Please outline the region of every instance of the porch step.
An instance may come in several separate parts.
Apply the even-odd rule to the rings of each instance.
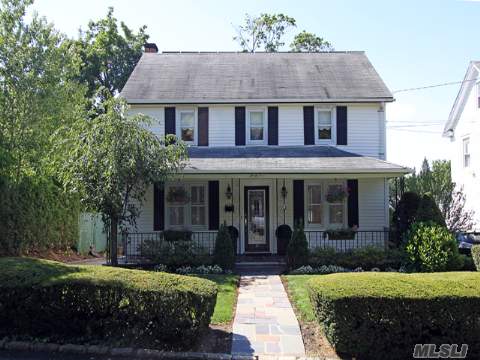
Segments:
[[[235,265],[234,272],[241,275],[276,275],[284,273],[286,269],[286,264],[277,262],[237,262]]]

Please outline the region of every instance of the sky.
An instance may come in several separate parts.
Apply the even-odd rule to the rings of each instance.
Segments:
[[[449,141],[442,137],[442,130],[459,89],[460,84],[415,91],[394,92],[400,90],[462,80],[470,60],[480,60],[480,0],[334,0],[325,1],[247,0],[236,1],[204,0],[147,1],[143,0],[83,0],[79,1],[37,0],[32,8],[55,24],[56,28],[72,37],[77,36],[80,27],[86,28],[89,20],[104,17],[109,6],[114,6],[116,17],[135,29],[145,24],[151,41],[156,43],[161,51],[240,51],[239,45],[232,39],[235,34],[235,25],[241,24],[246,13],[254,15],[262,13],[283,13],[295,18],[298,26],[285,37],[287,46],[296,33],[302,30],[313,32],[331,42],[336,50],[364,50],[397,101],[387,105],[387,160],[409,167],[419,167],[425,156],[428,160],[449,158]]]

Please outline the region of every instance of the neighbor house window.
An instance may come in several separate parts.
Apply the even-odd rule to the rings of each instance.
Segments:
[[[191,143],[195,143],[195,110],[181,110],[179,118],[180,118],[179,132],[180,132],[179,136],[183,141]]]
[[[480,82],[478,82],[476,88],[477,86],[477,107],[480,108]]]
[[[319,181],[314,183],[306,183],[305,188],[305,197],[306,227],[320,228],[324,229],[333,228],[340,228],[345,226],[346,204],[346,187],[344,181]]]
[[[248,113],[247,135],[248,143],[253,144],[266,144],[266,129],[265,112],[260,109],[258,110],[249,110]]]
[[[325,142],[329,142],[333,139],[334,121],[334,114],[332,109],[317,108],[315,113],[316,135],[316,142],[319,143]]]
[[[168,226],[172,228],[205,229],[207,225],[207,211],[208,207],[207,200],[207,185],[202,183],[203,184],[192,184],[170,185],[166,187],[166,196],[165,200]]]
[[[470,157],[471,159],[470,150],[470,140],[469,138],[465,138],[464,140],[463,138],[463,163],[464,167],[469,167],[470,165]]]

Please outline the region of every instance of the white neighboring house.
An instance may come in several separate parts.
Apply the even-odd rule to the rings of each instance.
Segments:
[[[480,231],[480,61],[471,61],[468,67],[465,77],[455,101],[444,129],[443,135],[450,138],[451,142],[451,154],[452,174],[453,180],[459,185],[463,186],[466,197],[466,205],[470,209],[475,211],[475,226],[473,230]]]
[[[157,135],[174,134],[187,143],[190,160],[181,177],[170,183],[158,184],[150,189],[135,231],[130,235],[125,246],[135,251],[136,243],[168,229],[187,229],[193,232],[192,238],[202,246],[212,249],[219,224],[225,223],[238,231],[237,253],[284,254],[285,246],[276,235],[276,229],[284,223],[292,228],[299,221],[303,222],[310,246],[331,246],[341,250],[364,246],[385,246],[388,237],[389,219],[389,179],[408,173],[409,169],[386,161],[385,108],[393,97],[363,52],[289,53],[236,53],[232,52],[194,53],[177,52],[157,53],[156,45],[148,45],[122,92],[133,113],[143,113],[156,119],[152,129]],[[326,230],[356,228],[356,233],[334,235]]]

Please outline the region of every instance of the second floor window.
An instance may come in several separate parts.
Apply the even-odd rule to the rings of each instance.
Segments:
[[[469,167],[470,165],[470,144],[470,140],[469,138],[465,138],[464,140],[463,138],[463,163],[464,167]]]
[[[248,110],[247,138],[249,144],[266,144],[266,132],[265,117],[265,113],[262,109],[256,110]]]
[[[335,128],[335,114],[334,109],[330,108],[324,108],[320,107],[315,109],[315,144],[330,144],[334,138]]]
[[[181,110],[180,113],[179,137],[184,141],[188,143],[195,143],[195,110]]]

